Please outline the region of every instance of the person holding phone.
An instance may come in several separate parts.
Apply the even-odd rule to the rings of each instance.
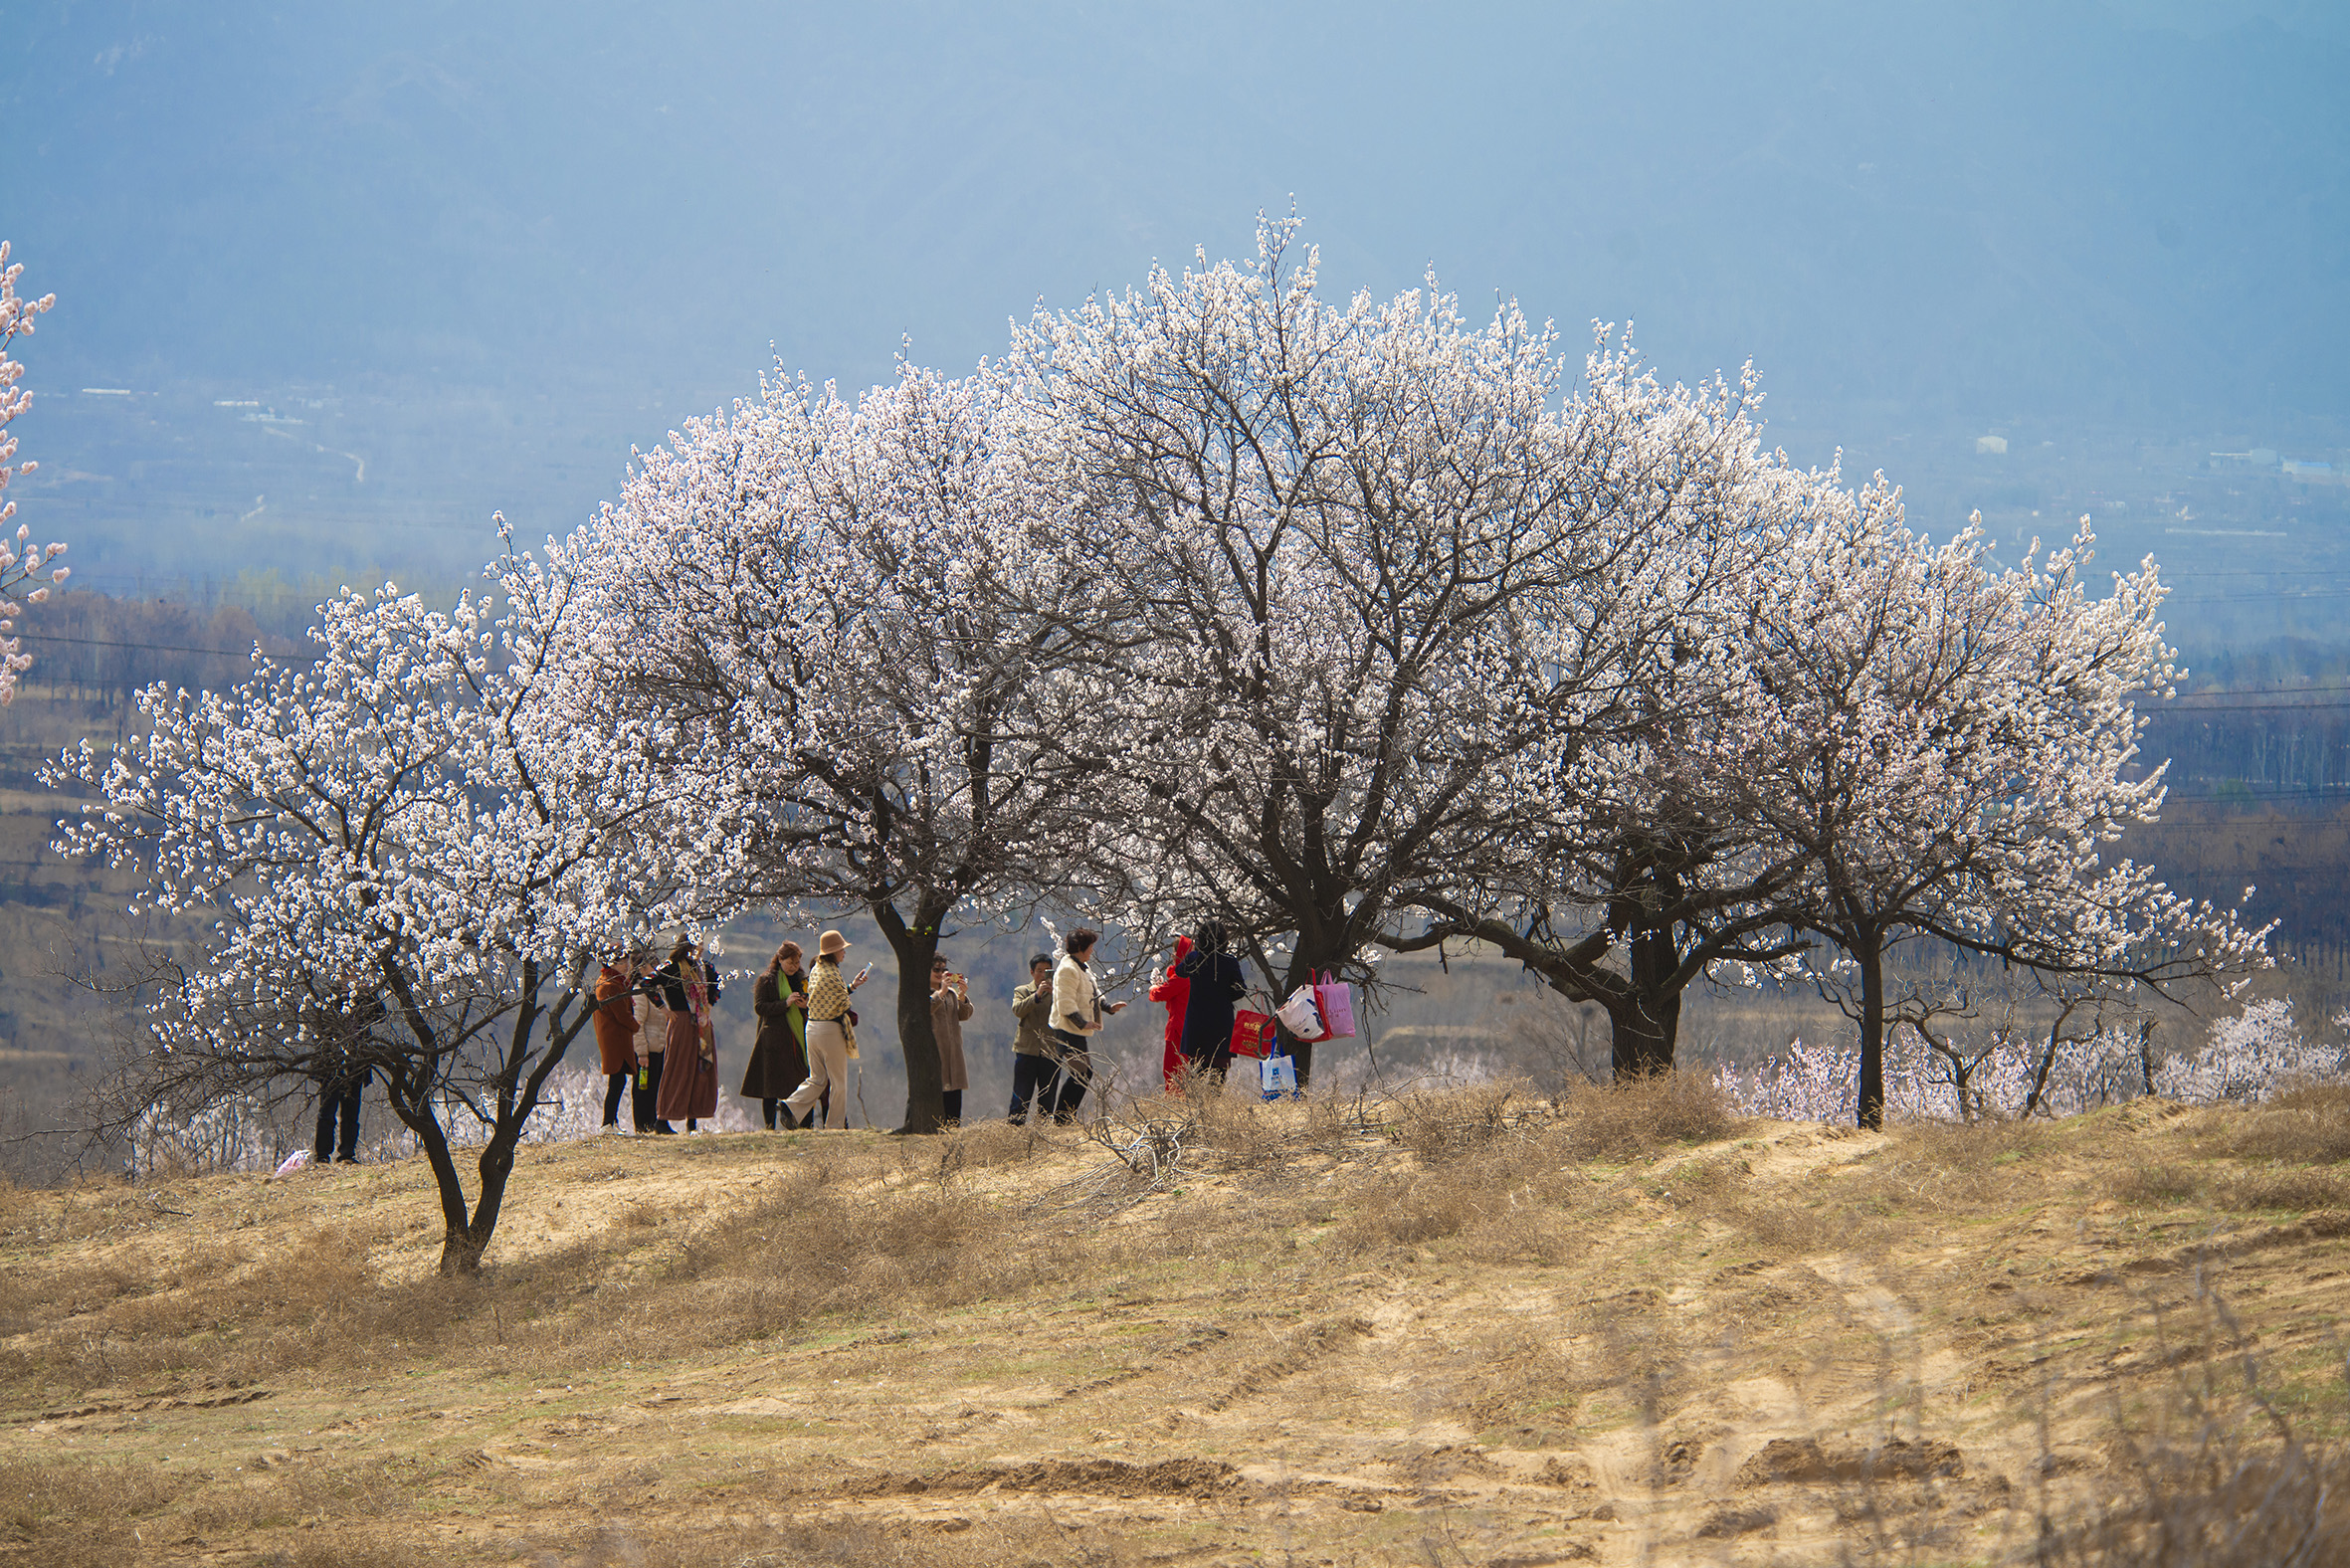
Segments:
[[[1015,1125],[1027,1121],[1032,1103],[1039,1118],[1049,1114],[1053,1107],[1053,1088],[1063,1050],[1060,1038],[1051,1027],[1055,964],[1052,955],[1040,953],[1030,958],[1029,981],[1015,989],[1010,1003],[1017,1025],[1014,1048],[1013,1082],[1008,1118]]]
[[[847,1129],[846,1086],[848,1039],[843,1022],[850,1017],[852,994],[871,977],[870,962],[852,979],[844,979],[840,964],[850,944],[838,929],[822,932],[808,984],[805,1035],[809,1077],[785,1099],[783,1110],[808,1125],[810,1108],[831,1089],[825,1126]]]
[[[638,950],[630,948],[616,953],[600,966],[594,990],[595,1008],[593,1023],[601,1070],[609,1081],[603,1107],[602,1130],[619,1133],[618,1113],[622,1097],[629,1092],[643,1065],[639,1052],[639,1024],[634,1006],[638,964]]]
[[[968,1086],[968,1076],[962,1036],[962,1024],[974,1015],[967,977],[951,971],[944,956],[933,960],[930,977],[930,1001],[933,1032],[940,1064],[943,1119],[947,1126],[959,1125],[964,1091]]]
[[[1052,1031],[1062,1049],[1062,1081],[1053,1110],[1056,1123],[1074,1122],[1092,1076],[1088,1041],[1103,1028],[1105,1015],[1114,1016],[1128,1004],[1121,1002],[1104,1004],[1089,969],[1089,958],[1100,933],[1081,927],[1070,932],[1064,956],[1054,975]]]

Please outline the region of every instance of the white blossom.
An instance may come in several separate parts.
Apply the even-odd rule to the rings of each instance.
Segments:
[[[24,266],[9,263],[10,243],[0,239],[0,527],[15,516],[18,503],[4,492],[15,476],[37,471],[35,460],[14,461],[20,442],[5,428],[31,405],[32,393],[20,384],[24,367],[9,354],[9,345],[18,334],[33,334],[38,316],[54,307],[56,294],[24,299],[15,289]],[[37,556],[29,548],[30,524],[19,524],[16,549],[0,549],[0,605],[45,603],[50,587],[24,588],[33,575],[68,547],[55,541]],[[20,674],[33,663],[21,650],[21,637],[5,635],[13,629],[10,618],[0,618],[0,706],[12,702]],[[49,573],[51,584],[63,584],[70,570],[59,566]]]

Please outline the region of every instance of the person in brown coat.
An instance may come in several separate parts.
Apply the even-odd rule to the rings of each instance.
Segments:
[[[951,972],[944,957],[934,959],[930,977],[930,1001],[933,1032],[940,1063],[944,1124],[959,1125],[963,1094],[969,1083],[961,1026],[973,1016],[974,1009],[968,995],[968,977]]]
[[[740,1091],[744,1097],[760,1099],[766,1129],[775,1131],[780,1103],[809,1076],[805,1044],[807,995],[801,950],[797,942],[785,941],[754,985],[753,1005],[759,1029]],[[799,1122],[789,1110],[783,1110],[783,1129],[792,1130]]]
[[[636,953],[623,951],[599,967],[595,988],[594,1027],[601,1069],[608,1080],[603,1110],[602,1128],[619,1131],[618,1108],[640,1066],[638,1050],[638,1023],[635,1010]]]
[[[680,939],[667,962],[650,977],[666,1016],[667,1036],[664,1069],[657,1101],[657,1111],[663,1124],[685,1117],[688,1133],[696,1129],[697,1118],[715,1114],[717,1093],[714,1040],[710,1027],[710,1010],[719,993],[713,966],[700,959],[690,939]]]

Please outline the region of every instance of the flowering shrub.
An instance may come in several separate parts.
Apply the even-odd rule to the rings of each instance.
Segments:
[[[1933,1120],[2022,1116],[2028,1106],[2055,1116],[2073,1115],[2140,1096],[2146,1091],[2146,1070],[2140,1037],[2132,1030],[2110,1026],[2088,1037],[2058,1042],[2035,1102],[2032,1093],[2048,1044],[2026,1037],[1997,1041],[1972,1063],[1962,1103],[1951,1064],[1904,1032],[1886,1052],[1887,1113],[1902,1119]],[[2216,1021],[2202,1050],[2163,1062],[2153,1070],[2153,1092],[2197,1104],[2259,1102],[2291,1082],[2340,1078],[2350,1071],[2350,1058],[2340,1046],[2310,1046],[2295,1027],[2290,998],[2251,1003],[2240,1016]],[[1747,1114],[1785,1120],[1840,1120],[1852,1117],[1857,1105],[1859,1058],[1854,1050],[1808,1045],[1798,1037],[1781,1053],[1749,1069],[1719,1068],[1714,1082]]]
[[[1821,1121],[1852,1118],[1857,1108],[1859,1054],[1834,1048],[1809,1046],[1798,1036],[1782,1055],[1766,1059],[1749,1072],[1726,1065],[1717,1070],[1714,1082],[1745,1114],[1791,1121]]]
[[[2238,1017],[2214,1022],[2203,1050],[2166,1061],[2155,1076],[2156,1092],[2193,1103],[2257,1103],[2293,1082],[2342,1077],[2347,1065],[2343,1048],[2308,1045],[2294,1023],[2290,998],[2252,1003]]]

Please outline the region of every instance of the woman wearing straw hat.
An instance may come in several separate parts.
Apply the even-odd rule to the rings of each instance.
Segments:
[[[806,1122],[812,1106],[831,1088],[827,1127],[847,1128],[846,1096],[847,1041],[843,1023],[851,1011],[851,996],[870,976],[870,964],[852,979],[844,979],[840,963],[850,945],[839,930],[827,930],[821,934],[807,992],[806,1052],[809,1064],[809,1076],[784,1101],[785,1110]]]

